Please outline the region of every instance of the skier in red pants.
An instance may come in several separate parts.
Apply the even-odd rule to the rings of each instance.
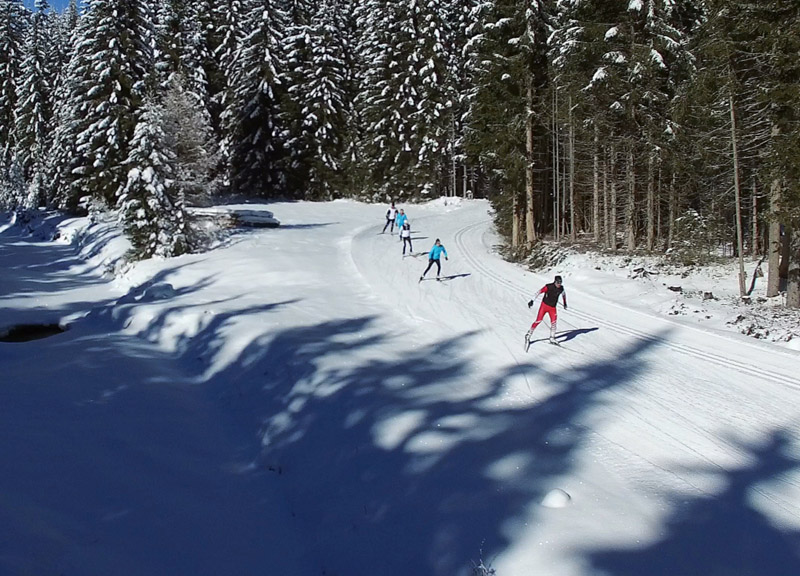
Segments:
[[[550,343],[557,344],[555,339],[557,320],[557,314],[556,307],[559,296],[562,296],[564,309],[567,309],[566,293],[562,283],[562,276],[556,275],[553,283],[547,284],[541,288],[533,300],[528,301],[528,307],[531,308],[534,304],[535,300],[541,295],[543,296],[542,302],[538,311],[536,319],[531,326],[525,337],[526,343],[530,341],[530,338],[533,332],[542,321],[545,315],[548,314],[550,319]]]

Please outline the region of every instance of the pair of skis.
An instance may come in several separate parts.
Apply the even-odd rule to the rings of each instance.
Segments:
[[[527,353],[532,343],[530,339],[530,334],[526,332],[524,339],[524,351]],[[550,344],[561,348],[561,344],[551,337],[548,341]]]

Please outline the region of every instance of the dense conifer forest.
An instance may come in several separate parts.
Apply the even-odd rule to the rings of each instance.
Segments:
[[[76,212],[88,208],[118,210],[138,257],[177,255],[195,246],[188,208],[225,195],[310,200],[341,198],[407,202],[443,195],[491,198],[510,257],[523,257],[547,241],[590,244],[608,251],[664,253],[687,262],[700,262],[709,255],[764,256],[769,267],[770,296],[787,286],[787,305],[800,307],[800,6],[795,0],[185,0],[74,0],[60,13],[41,0],[29,11],[20,0],[0,0],[0,208],[21,211],[44,207]]]

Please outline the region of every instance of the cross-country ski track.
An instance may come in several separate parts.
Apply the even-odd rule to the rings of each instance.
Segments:
[[[0,326],[61,319],[70,329],[49,338],[25,343],[0,343],[0,460],[11,463],[0,477],[0,574],[45,576],[260,575],[274,572],[294,576],[476,576],[480,560],[498,576],[797,576],[800,565],[800,353],[718,328],[691,314],[668,316],[652,307],[657,281],[605,283],[608,274],[575,267],[536,273],[502,259],[488,201],[447,199],[403,206],[411,222],[413,252],[404,258],[398,232],[381,234],[387,206],[352,202],[242,204],[241,210],[270,210],[281,223],[280,228],[235,230],[211,251],[140,263],[109,279],[119,233],[115,224],[73,222],[52,241],[0,224]],[[556,274],[563,275],[569,309],[558,308],[558,346],[548,345],[548,320],[535,331],[527,354],[522,340],[537,311],[526,304]],[[436,237],[448,251],[437,283],[435,265],[420,282]]]

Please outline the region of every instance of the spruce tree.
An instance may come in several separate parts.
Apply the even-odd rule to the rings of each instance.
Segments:
[[[214,105],[219,117],[220,161],[223,186],[230,191],[232,184],[232,157],[238,113],[237,108],[234,103],[234,84],[238,66],[237,58],[244,39],[246,7],[242,0],[220,0],[213,13],[214,20],[216,24],[218,43],[214,51],[214,58],[219,72],[217,80],[219,91],[214,94]]]
[[[126,173],[126,181],[119,191],[117,203],[126,232],[133,246],[133,256],[138,259],[146,259],[154,256],[169,257],[180,255],[188,250],[188,238],[183,196],[175,185],[174,174],[175,157],[162,130],[163,110],[151,101],[145,103],[138,112],[139,119],[129,146],[129,155],[123,163]]]
[[[441,176],[443,153],[452,135],[450,92],[446,89],[448,56],[444,47],[445,37],[440,3],[435,1],[407,3],[401,0],[371,0],[367,4],[363,50],[366,59],[363,91],[357,102],[365,124],[364,152],[377,194],[403,199],[442,190]]]
[[[346,67],[344,48],[340,40],[342,32],[337,28],[335,3],[330,0],[324,0],[318,6],[309,26],[294,26],[295,33],[298,37],[294,44],[299,49],[289,61],[297,63],[290,77],[292,83],[288,90],[287,106],[296,111],[295,115],[287,114],[290,133],[286,145],[291,158],[289,173],[293,177],[289,184],[292,196],[321,199],[339,196],[343,188],[342,175],[342,157],[344,149],[345,122],[348,108],[345,95]]]
[[[87,24],[82,30],[83,37],[77,41],[76,50],[81,51],[81,61],[75,70],[80,84],[77,88],[78,131],[72,173],[77,177],[72,186],[94,197],[104,199],[112,206],[117,192],[126,180],[123,164],[128,156],[128,147],[135,123],[136,112],[141,105],[146,90],[152,63],[151,43],[153,36],[149,3],[144,0],[92,0],[86,17]]]
[[[243,39],[232,64],[232,72],[230,80],[231,97],[227,104],[223,120],[229,144],[230,182],[233,191],[268,197],[284,194],[285,186],[284,169],[282,164],[284,153],[280,103],[285,88],[281,82],[283,67],[282,39],[286,29],[286,19],[279,2],[272,0],[257,0],[252,5],[245,19],[245,29],[249,32]]]
[[[165,93],[161,96],[161,123],[166,146],[174,157],[173,179],[175,187],[188,205],[205,204],[216,190],[216,182],[212,181],[217,161],[216,145],[212,129],[207,115],[202,108],[197,106],[195,96],[186,90],[185,84],[180,77],[175,77]]]
[[[20,0],[0,0],[0,173],[5,172],[9,169],[13,152],[14,141],[12,132],[15,122],[14,112],[17,106],[18,95],[17,86],[21,80],[20,73],[20,64],[23,58],[23,50],[27,20],[27,13]]]
[[[200,112],[211,119],[211,106],[206,66],[211,59],[210,47],[207,43],[208,37],[202,27],[204,23],[200,18],[208,15],[209,7],[207,2],[188,2],[184,0],[164,0],[159,6],[156,14],[155,39],[155,58],[159,86],[162,91],[169,89],[176,77],[181,79],[187,94],[191,96]]]
[[[36,180],[36,185],[32,187],[32,193],[25,203],[30,207],[37,207],[44,203],[41,186],[45,163],[51,139],[52,103],[52,77],[50,67],[53,63],[47,57],[53,53],[52,42],[52,30],[48,29],[49,6],[45,0],[37,0],[36,6],[37,10],[33,15],[31,24],[28,28],[20,70],[21,74],[18,90],[18,99],[15,113],[14,138],[18,158],[26,181]]]
[[[468,148],[494,176],[493,186],[503,195],[496,199],[500,228],[509,238],[512,246],[531,245],[542,231],[547,218],[545,208],[549,192],[547,169],[549,165],[547,124],[549,115],[550,83],[547,55],[549,28],[547,6],[542,2],[527,3],[516,0],[488,0],[476,8],[475,12],[481,19],[483,26],[475,31],[476,84],[471,99]]]
[[[75,3],[71,2],[70,8],[75,8],[75,12],[67,12],[67,27],[70,31],[66,49],[68,60],[61,70],[54,92],[53,111],[53,143],[46,163],[47,185],[46,195],[48,204],[62,209],[71,210],[77,209],[82,190],[72,186],[74,179],[72,172],[73,166],[81,160],[76,151],[77,137],[81,128],[85,129],[82,105],[85,96],[84,91],[91,88],[88,78],[90,70],[87,64],[88,56],[82,48],[86,35],[85,31],[90,22],[88,18],[78,16]]]

